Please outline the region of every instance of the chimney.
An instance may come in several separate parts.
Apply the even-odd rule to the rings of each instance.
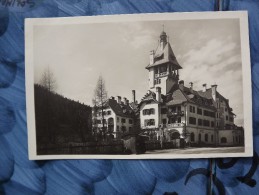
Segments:
[[[185,81],[181,80],[179,82],[179,87],[182,91],[184,88],[184,82]]]
[[[203,86],[203,90],[201,91],[206,92],[207,88],[207,84],[206,83],[201,86]]]
[[[211,85],[212,91],[212,97],[215,102],[216,100],[216,96],[217,92],[216,94],[217,90],[217,85],[215,84],[213,85]]]
[[[136,95],[135,90],[132,90],[132,100],[134,104],[136,101]]]
[[[120,104],[121,104],[121,96],[117,96],[117,103]]]
[[[126,105],[129,105],[129,100],[127,98],[126,102]]]
[[[124,105],[127,105],[127,98],[125,97],[124,96],[123,101]]]
[[[188,83],[190,84],[190,89],[193,89],[193,82]]]
[[[161,87],[156,87],[156,100],[159,102],[161,102]]]
[[[151,51],[150,52],[150,65],[154,64],[154,50],[153,50]]]
[[[110,98],[110,99],[114,100],[115,99],[112,95]]]

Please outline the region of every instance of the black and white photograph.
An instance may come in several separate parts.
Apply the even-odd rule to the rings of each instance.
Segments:
[[[162,159],[230,157],[253,156],[252,131],[252,112],[251,79],[247,13],[243,11],[236,12],[171,13],[157,14],[142,14],[61,18],[46,18],[26,19],[25,25],[26,77],[26,93],[29,159]]]

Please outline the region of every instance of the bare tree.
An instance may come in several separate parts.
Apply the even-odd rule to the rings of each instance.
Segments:
[[[105,131],[104,116],[104,110],[105,104],[107,100],[108,95],[105,87],[105,83],[102,77],[103,76],[99,76],[96,87],[94,92],[94,96],[92,100],[94,106],[95,112],[99,110],[101,110],[102,124],[103,132]]]
[[[43,73],[40,81],[40,85],[41,85],[45,88],[52,92],[55,91],[55,90],[57,86],[56,80],[53,73],[48,66]]]

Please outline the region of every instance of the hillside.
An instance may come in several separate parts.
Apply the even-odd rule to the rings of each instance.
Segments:
[[[40,85],[34,84],[35,106],[36,129],[37,145],[39,147],[44,147],[44,144],[55,144],[71,142],[85,142],[90,138],[91,134],[91,107],[75,101],[64,97],[60,95],[49,91]]]

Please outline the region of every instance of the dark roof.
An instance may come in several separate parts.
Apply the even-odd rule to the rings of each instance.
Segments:
[[[152,64],[150,64],[145,68],[148,69],[155,66],[163,64],[168,64],[169,62],[172,66],[173,64],[173,68],[178,69],[182,69],[182,68],[179,64],[176,58],[169,42],[168,42],[163,49],[162,51],[159,46],[155,52],[154,59],[154,63]]]
[[[132,108],[128,105],[122,104],[124,103],[119,104],[116,100],[112,99],[109,99],[108,101],[108,105],[106,106],[110,106],[110,108],[114,111],[116,115],[123,117],[132,117],[130,118],[134,117],[134,112]]]
[[[166,104],[168,106],[178,105],[183,103],[187,101],[187,99],[180,89],[175,90],[173,93],[170,94],[171,96],[168,100]]]

